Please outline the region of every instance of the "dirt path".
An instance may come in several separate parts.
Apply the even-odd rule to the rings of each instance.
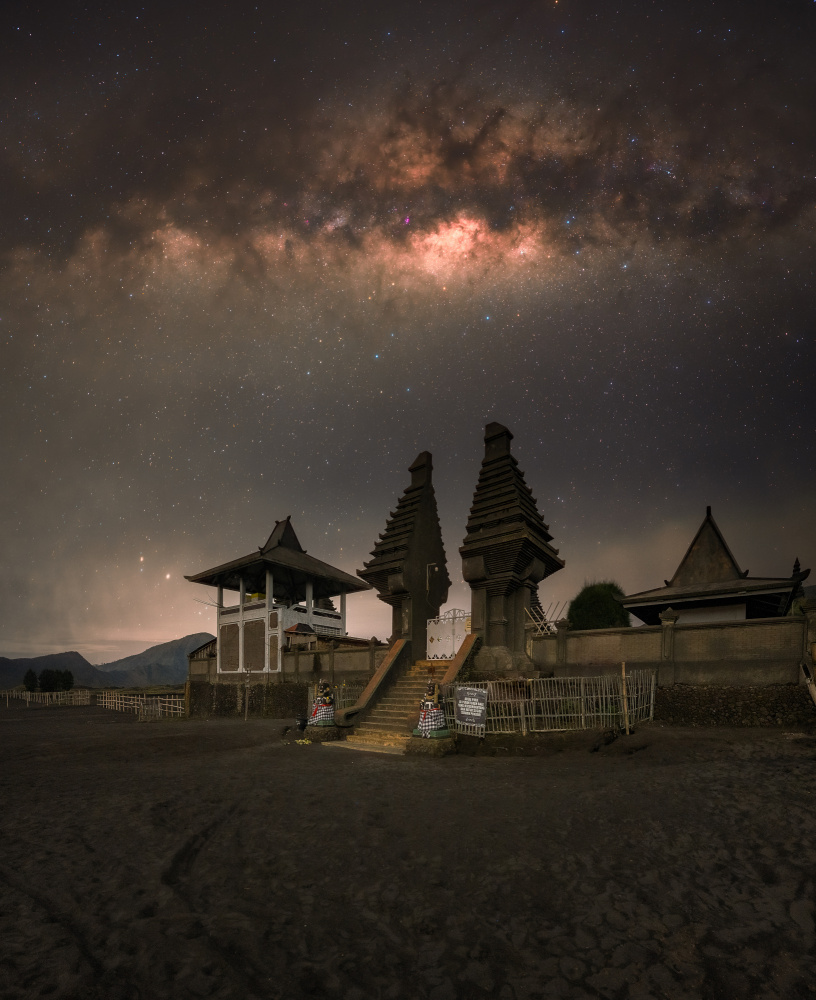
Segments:
[[[93,708],[20,708],[0,708],[0,996],[17,998],[310,997],[383,1000],[562,997],[777,998],[816,997],[814,918],[816,866],[816,733],[648,728],[590,754],[588,740],[540,757],[413,759],[282,742],[280,723],[262,720],[138,724],[132,717]]]

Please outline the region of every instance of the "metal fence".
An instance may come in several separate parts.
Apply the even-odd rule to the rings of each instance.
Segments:
[[[334,707],[336,711],[342,709],[353,706],[357,701],[364,690],[366,685],[359,683],[346,684],[342,684],[332,686],[332,693],[334,696]],[[317,696],[318,684],[311,684],[309,687],[309,704],[311,706]]]
[[[491,681],[445,685],[442,694],[448,727],[459,732],[480,736],[486,733],[516,733],[562,731],[602,728],[623,728],[625,724],[624,704],[630,725],[653,719],[656,673],[653,669],[629,672],[625,677],[610,675],[582,678],[574,677]],[[456,691],[459,687],[486,689],[488,693],[485,727],[456,723],[454,710]]]
[[[37,691],[31,692],[23,690],[11,690],[6,692],[7,699],[12,698],[22,700],[29,704],[62,705],[90,705],[90,691],[83,689],[78,690],[45,692]]]
[[[96,705],[100,707],[117,711],[133,712],[137,713],[142,717],[185,716],[185,699],[183,695],[165,695],[125,694],[113,691],[101,691],[96,694]]]

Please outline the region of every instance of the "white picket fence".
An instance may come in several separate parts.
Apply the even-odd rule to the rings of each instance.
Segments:
[[[447,723],[452,730],[478,736],[488,733],[516,733],[562,731],[602,728],[623,728],[626,714],[630,725],[653,719],[656,676],[655,670],[636,670],[627,673],[625,679],[618,675],[490,681],[445,685],[442,691]],[[488,690],[485,727],[456,724],[454,710],[456,689],[461,686]]]
[[[170,694],[166,695],[126,694],[114,691],[101,691],[96,694],[96,706],[117,711],[134,712],[143,717],[185,716],[185,699],[183,695]]]
[[[31,692],[23,690],[11,690],[6,692],[7,704],[9,697],[25,701],[27,705],[32,704],[59,705],[90,705],[90,691],[86,689],[46,692],[35,691]]]

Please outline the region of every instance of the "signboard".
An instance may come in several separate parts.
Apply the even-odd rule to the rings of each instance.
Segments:
[[[455,720],[458,725],[484,727],[486,718],[487,690],[473,687],[457,686],[455,690]]]

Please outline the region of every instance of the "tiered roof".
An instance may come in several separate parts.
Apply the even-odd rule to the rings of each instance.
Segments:
[[[432,483],[432,455],[427,451],[419,454],[410,467],[411,482],[398,501],[396,509],[389,514],[384,531],[378,538],[371,553],[373,558],[364,564],[364,569],[358,571],[358,575],[374,586],[381,593],[411,590],[414,584],[427,588],[427,579],[424,583],[418,577],[428,570],[428,560],[435,568],[433,584],[446,592],[450,584],[446,567],[435,495]],[[424,551],[420,565],[414,557],[421,547]]]
[[[314,601],[318,601],[345,593],[352,593],[367,590],[368,586],[349,574],[307,554],[301,545],[288,517],[282,521],[277,521],[265,544],[253,553],[185,578],[189,581],[215,587],[221,586],[228,590],[239,590],[242,577],[248,592],[265,590],[267,568],[273,573],[274,596],[276,600],[296,603],[305,600],[307,582],[312,584]]]
[[[538,509],[536,501],[516,460],[510,452],[511,432],[500,423],[487,424],[485,436],[485,452],[467,524],[467,534],[461,550],[463,557],[485,553],[489,561],[488,572],[521,572],[531,558],[538,558],[544,565],[544,577],[564,567],[564,561],[558,557],[558,549],[551,546],[552,536]]]

